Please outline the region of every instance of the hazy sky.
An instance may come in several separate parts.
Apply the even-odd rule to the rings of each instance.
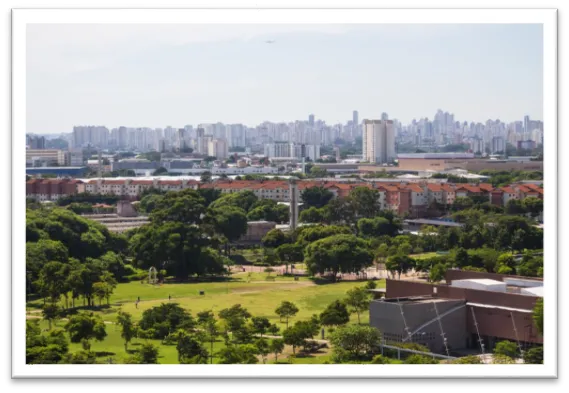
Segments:
[[[454,113],[456,121],[482,121],[498,119],[508,122],[522,119],[526,114],[535,119],[542,119],[543,42],[541,25],[500,24],[454,25],[197,25],[68,24],[56,25],[29,25],[27,35],[27,133],[71,132],[74,125],[105,125],[110,129],[118,126],[179,127],[213,122],[240,123],[252,126],[266,120],[275,122],[307,119],[310,113],[330,124],[347,121],[357,109],[361,118],[379,118],[383,111],[405,123],[423,117],[432,118],[438,108]],[[276,40],[272,45],[265,40]]]

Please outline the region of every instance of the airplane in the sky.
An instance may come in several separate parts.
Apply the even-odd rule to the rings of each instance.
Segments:
[[[269,40],[265,41],[265,43],[270,44],[275,43],[275,40]]]

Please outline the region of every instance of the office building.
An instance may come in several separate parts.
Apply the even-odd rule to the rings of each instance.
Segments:
[[[213,139],[209,141],[208,146],[208,155],[216,158],[222,160],[228,159],[228,147],[225,139],[217,138],[219,139]]]

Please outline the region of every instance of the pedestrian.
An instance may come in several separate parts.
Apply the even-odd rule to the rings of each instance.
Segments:
[[[138,308],[138,299],[135,303],[135,307]]]
[[[140,302],[140,297],[138,297],[137,301]]]
[[[171,295],[169,295],[169,302],[171,299]]]

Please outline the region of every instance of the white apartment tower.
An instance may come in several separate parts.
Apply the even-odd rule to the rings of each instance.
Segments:
[[[213,139],[209,141],[208,146],[208,155],[215,157],[218,159],[223,160],[228,158],[228,147],[225,139],[218,138],[220,139]]]
[[[395,158],[396,160],[395,147],[395,138],[394,125],[392,120],[364,120],[363,125],[363,133],[362,137],[363,149],[363,160],[371,163],[380,164],[387,164],[392,163]]]

